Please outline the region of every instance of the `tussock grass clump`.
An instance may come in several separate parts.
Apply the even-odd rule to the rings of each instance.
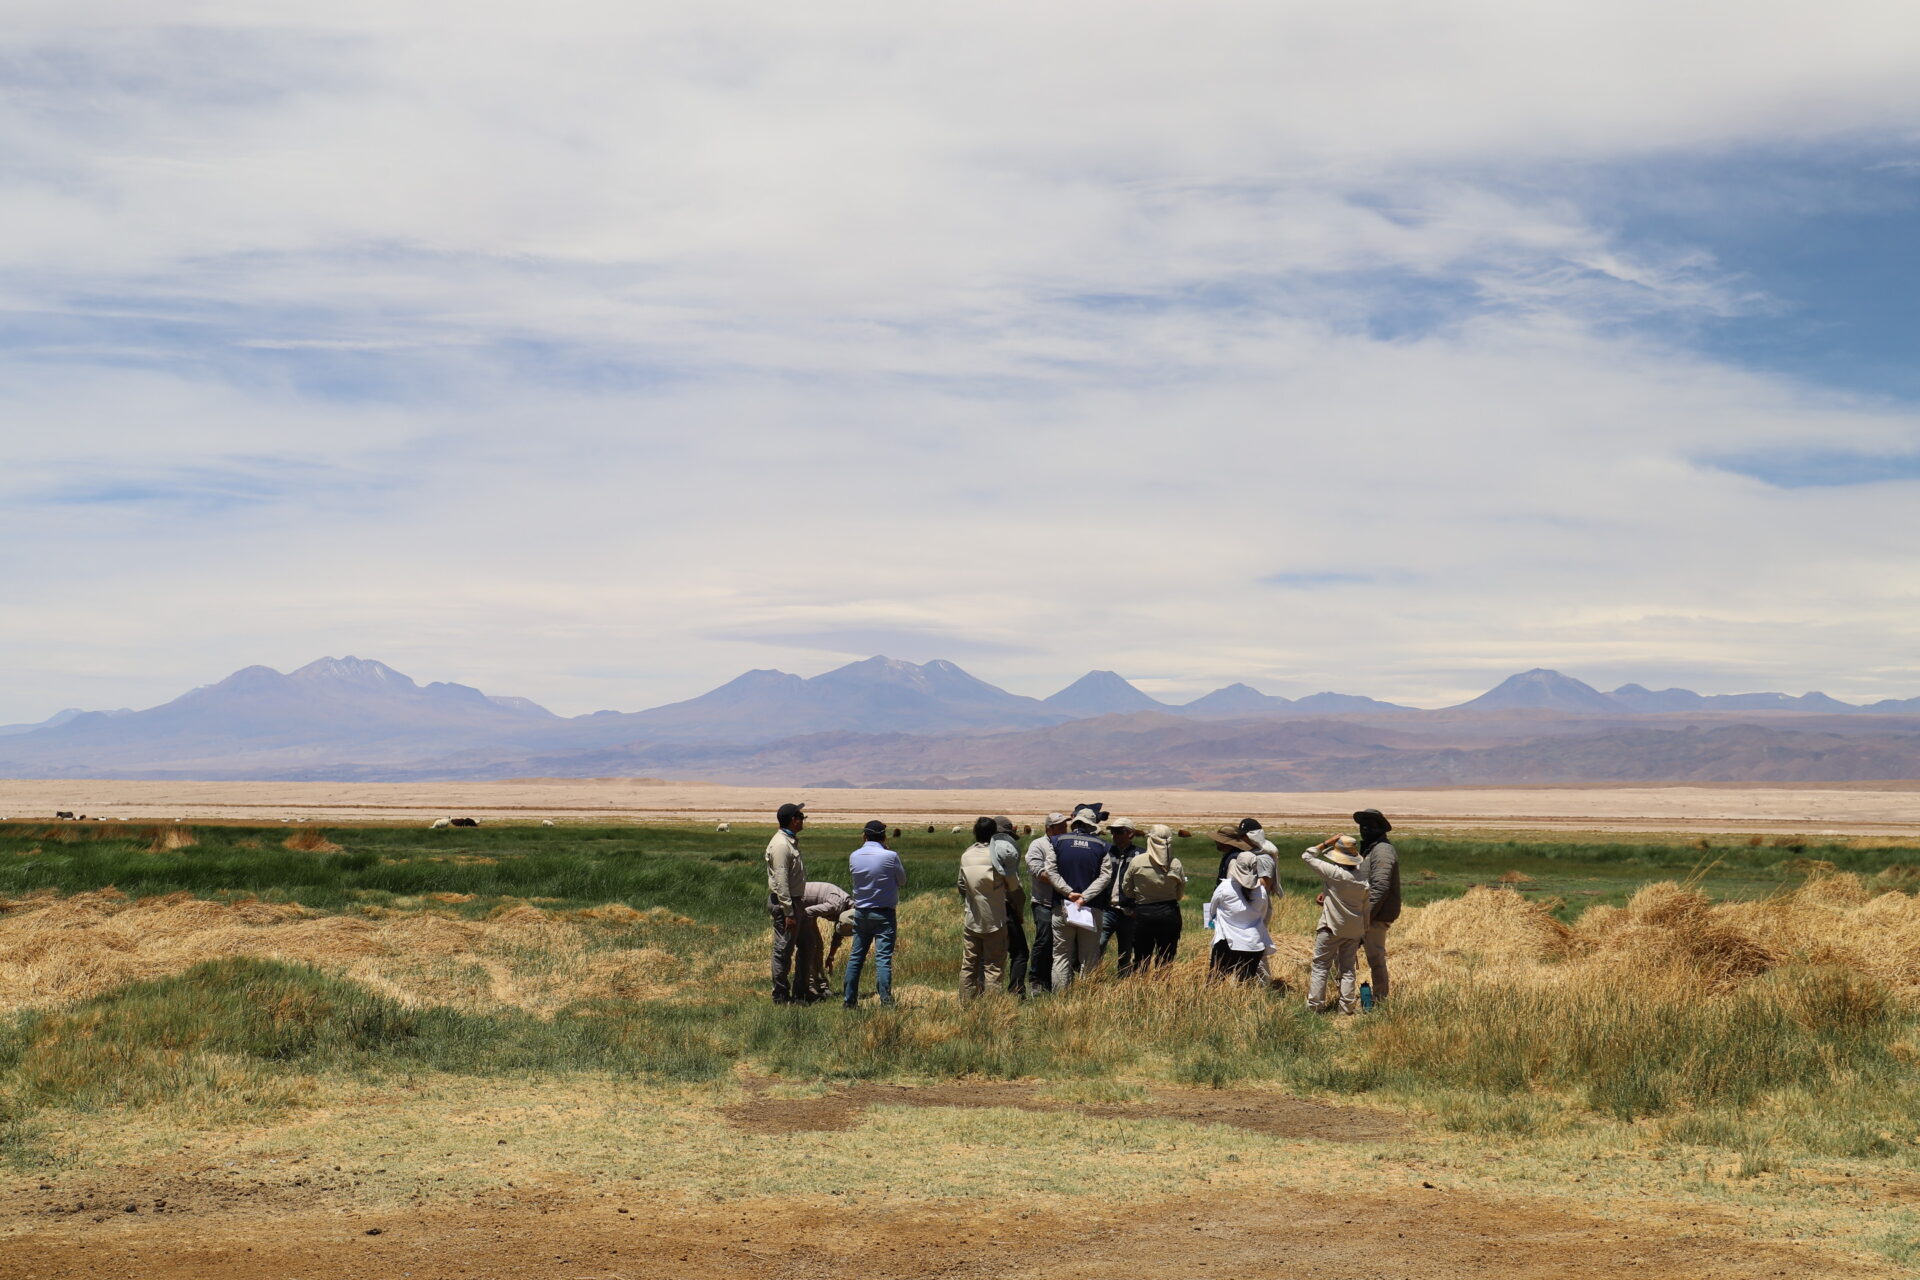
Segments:
[[[1677,977],[1701,990],[1730,990],[1786,965],[1840,965],[1871,977],[1903,996],[1920,997],[1920,898],[1899,891],[1872,891],[1857,874],[1832,873],[1814,876],[1795,889],[1755,902],[1715,902],[1685,886],[1665,881],[1641,887],[1624,906],[1594,905],[1569,926],[1557,918],[1558,901],[1531,899],[1511,889],[1472,889],[1460,897],[1411,910],[1395,928],[1396,974],[1419,983],[1438,982],[1462,973],[1497,974],[1534,985],[1615,987]]]
[[[191,827],[180,826],[168,826],[151,829],[147,851],[151,853],[175,852],[198,846],[198,841]]]
[[[297,852],[320,853],[336,853],[342,851],[342,847],[328,839],[316,828],[301,828],[288,836],[283,843],[284,848]]]

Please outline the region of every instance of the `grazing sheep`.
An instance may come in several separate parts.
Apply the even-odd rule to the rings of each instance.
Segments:
[[[551,828],[556,826],[555,822],[550,819],[543,819],[541,823],[542,827]]]
[[[431,824],[430,829],[435,830],[450,828],[452,824],[451,818],[446,817],[442,817],[437,819]]]
[[[962,832],[962,825],[956,824],[950,827],[950,834],[958,834]]]
[[[72,811],[57,811],[55,816],[57,820],[73,820],[75,815]]]
[[[476,827],[480,825],[478,820],[470,817],[456,817],[451,820],[451,825],[455,827]]]
[[[730,832],[730,823],[726,822],[722,822],[716,825],[716,833],[726,834]]]

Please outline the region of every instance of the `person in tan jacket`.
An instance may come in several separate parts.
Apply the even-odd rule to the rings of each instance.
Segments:
[[[1360,1012],[1356,991],[1356,968],[1359,948],[1368,928],[1368,883],[1358,875],[1357,843],[1352,837],[1340,836],[1303,851],[1301,858],[1323,879],[1322,912],[1316,929],[1307,1005],[1318,1013],[1327,1010],[1326,989],[1330,970],[1338,969],[1339,1010],[1347,1015]]]
[[[804,804],[781,804],[776,816],[780,827],[764,851],[768,877],[768,909],[773,925],[771,967],[773,1003],[780,1005],[811,1002],[806,977],[818,968],[819,934],[810,922],[803,920],[803,902],[806,886],[805,868],[798,840],[805,823]]]
[[[963,946],[959,991],[963,1001],[1000,988],[1008,953],[1008,913],[1019,910],[1020,883],[1001,866],[991,845],[997,826],[991,817],[980,817],[974,825],[974,843],[962,854],[956,884],[964,907]]]
[[[1163,824],[1148,829],[1148,850],[1131,858],[1121,878],[1120,897],[1130,903],[1134,915],[1132,968],[1137,974],[1157,965],[1171,964],[1177,952],[1182,926],[1180,902],[1187,883],[1182,863],[1171,855],[1172,830]]]

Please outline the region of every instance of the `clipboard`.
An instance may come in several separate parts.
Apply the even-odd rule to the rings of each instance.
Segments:
[[[1092,909],[1083,903],[1074,903],[1069,901],[1065,905],[1064,921],[1066,925],[1090,931],[1097,931],[1098,926],[1094,919]]]

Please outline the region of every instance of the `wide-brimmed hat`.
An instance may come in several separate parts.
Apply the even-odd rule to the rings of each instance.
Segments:
[[[1255,847],[1236,827],[1221,827],[1208,834],[1209,838],[1216,844],[1241,852],[1253,852]]]
[[[1068,824],[1069,820],[1068,815],[1057,812],[1051,812],[1046,815],[1044,826],[1049,827]]]
[[[1337,848],[1328,851],[1323,855],[1326,861],[1348,868],[1356,867],[1360,860],[1356,855]]]
[[[1370,808],[1357,811],[1352,814],[1352,820],[1364,830],[1370,827],[1378,829],[1383,834],[1393,831],[1392,823],[1378,810]]]
[[[1070,822],[1074,825],[1082,825],[1097,829],[1100,821],[1100,816],[1094,808],[1084,806],[1075,809]]]
[[[1249,851],[1236,856],[1229,865],[1228,876],[1242,891],[1251,891],[1258,883],[1258,864],[1256,860]]]

